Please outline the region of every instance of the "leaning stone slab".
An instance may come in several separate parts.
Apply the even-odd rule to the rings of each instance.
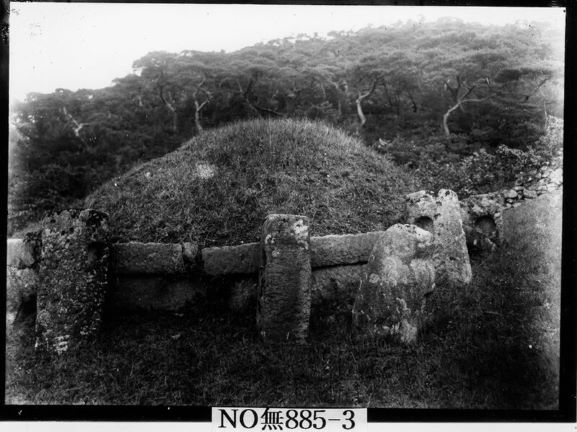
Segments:
[[[195,265],[195,260],[198,249],[196,245],[192,243],[174,244],[152,243],[128,242],[130,243],[119,243],[111,246],[111,260],[115,273],[122,274],[160,275],[167,274],[187,274]]]
[[[108,233],[107,214],[88,209],[86,210],[68,210],[43,221],[41,259],[38,272],[39,280],[37,294],[36,347],[60,354],[68,349],[93,340],[100,328],[108,276]]]
[[[457,195],[451,190],[440,189],[435,199],[430,192],[422,191],[407,195],[406,199],[407,211],[407,222],[418,226],[434,234],[436,246],[433,259],[434,260],[438,283],[445,281],[460,284],[467,284],[471,281],[472,275],[465,235],[462,224],[460,206]]]
[[[435,289],[435,269],[433,263],[433,253],[435,249],[434,235],[414,225],[405,225],[397,224],[388,229],[377,241],[372,252],[357,293],[353,309],[353,324],[358,335],[362,337],[383,337],[406,344],[414,342],[423,317],[426,296]]]
[[[202,249],[202,259],[204,272],[213,276],[218,276],[230,274],[247,274],[256,273],[259,271],[261,247],[259,243],[247,243],[247,244],[235,246],[213,247]]]
[[[265,341],[280,342],[291,340],[303,343],[308,334],[311,300],[311,278],[309,221],[307,217],[294,215],[273,214],[268,216],[263,225],[261,242],[262,246],[262,269],[259,275],[259,282],[257,310],[257,326],[261,335]]]
[[[370,254],[377,238],[383,232],[367,232],[369,233],[341,235],[330,235],[311,238],[311,264],[313,268],[333,266],[338,266],[367,262]]]

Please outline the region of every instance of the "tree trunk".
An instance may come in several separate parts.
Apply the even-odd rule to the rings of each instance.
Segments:
[[[448,120],[451,113],[458,108],[461,104],[460,102],[459,102],[448,110],[443,116],[443,127],[444,133],[446,137],[450,137],[451,132],[448,126]]]
[[[173,104],[166,98],[164,96],[162,86],[159,90],[160,97],[161,99],[172,114],[172,130],[175,135],[178,131],[178,122],[177,111]],[[171,98],[170,92],[168,95]]]
[[[360,94],[359,95],[356,100],[357,113],[359,117],[360,121],[360,125],[361,129],[365,124],[366,122],[366,118],[363,112],[362,107],[362,101],[367,98],[371,96],[371,95],[374,91],[379,80],[375,80],[371,88],[367,93],[363,94],[358,93]]]
[[[201,111],[208,101],[205,101],[201,104],[199,104],[196,98],[194,99],[195,109],[194,120],[197,133],[198,134],[202,133],[203,129],[201,122],[200,115]]]
[[[365,124],[366,122],[366,118],[363,112],[361,103],[363,99],[363,97],[359,96],[356,100],[357,113],[359,117],[360,121],[360,125],[361,129]]]
[[[177,114],[175,109],[173,112],[172,110],[172,130],[175,135],[178,131],[178,119]]]
[[[203,130],[203,128],[200,119],[200,111],[198,108],[198,104],[195,111],[195,118],[194,116],[196,131],[197,129],[197,134],[200,134]]]

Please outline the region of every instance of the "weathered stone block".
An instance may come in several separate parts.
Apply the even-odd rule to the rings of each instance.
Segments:
[[[311,265],[313,268],[362,263],[367,261],[376,240],[382,232],[367,232],[369,233],[342,235],[330,235],[311,238]]]
[[[433,232],[433,223],[437,213],[437,204],[432,192],[422,190],[406,195],[406,209],[407,217],[406,219],[408,223],[416,225],[430,232]]]
[[[108,227],[106,214],[89,209],[65,211],[43,221],[41,260],[38,271],[39,279],[37,294],[37,315],[36,322],[37,338],[36,347],[43,347],[49,352],[61,353],[72,347],[93,339],[100,327],[108,275]]]
[[[465,235],[462,224],[460,207],[458,197],[453,191],[441,189],[435,198],[425,191],[421,191],[407,195],[407,222],[418,226],[434,234],[436,246],[433,258],[437,276],[437,282],[446,282],[461,284],[466,284],[470,282],[472,275]]]
[[[460,202],[462,223],[463,229],[465,233],[467,245],[470,252],[475,251],[491,251],[495,249],[499,246],[501,240],[502,226],[502,211],[505,207],[504,201],[502,195],[498,193],[486,194],[473,195]]]
[[[27,233],[23,239],[7,239],[7,265],[15,267],[19,269],[29,268],[37,264],[39,259],[41,239],[40,238],[40,232],[34,232],[30,233]]]
[[[311,303],[311,276],[309,220],[306,216],[274,214],[268,216],[263,224],[262,235],[262,269],[259,276],[259,285],[257,311],[257,326],[264,340],[280,342],[290,340],[302,342],[307,338]]]
[[[7,305],[7,323],[12,324],[16,318],[27,310],[33,311],[32,307],[35,306],[35,298],[39,280],[37,272],[30,268],[22,269],[18,269],[12,266],[7,266],[7,272],[6,295]]]
[[[423,316],[426,296],[435,289],[435,269],[433,263],[433,255],[436,247],[433,234],[416,226],[397,224],[388,229],[377,241],[372,252],[357,293],[353,309],[353,324],[357,333],[365,337],[384,337],[402,343],[411,343],[415,341]]]
[[[235,246],[213,247],[202,249],[202,257],[204,272],[213,276],[218,276],[230,274],[247,274],[256,273],[259,271],[261,247],[259,243],[247,243],[247,244]]]
[[[121,274],[161,275],[166,274],[185,274],[192,270],[195,266],[195,259],[198,249],[197,245],[190,243],[174,244],[150,243],[131,242],[112,245],[111,250],[111,262],[115,272]]]

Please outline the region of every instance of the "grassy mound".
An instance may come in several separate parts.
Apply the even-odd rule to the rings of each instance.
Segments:
[[[174,152],[144,164],[105,184],[86,199],[85,205],[109,213],[113,233],[119,241],[130,240],[164,242],[194,241],[203,246],[233,244],[258,240],[263,218],[270,213],[304,214],[311,218],[313,235],[362,232],[383,229],[403,220],[403,195],[418,188],[414,180],[388,159],[363,146],[361,142],[331,127],[316,122],[289,120],[253,120],[209,131],[191,140]]]

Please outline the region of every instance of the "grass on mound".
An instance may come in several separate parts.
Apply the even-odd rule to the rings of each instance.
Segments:
[[[105,184],[86,199],[85,205],[109,213],[113,234],[121,241],[167,242],[194,241],[203,246],[233,244],[259,240],[261,223],[268,213],[302,214],[311,218],[311,232],[316,235],[363,232],[384,229],[403,219],[404,195],[419,188],[414,179],[384,156],[366,148],[360,141],[324,124],[302,120],[261,120],[237,123],[206,132],[186,143],[176,151],[144,164]]]

